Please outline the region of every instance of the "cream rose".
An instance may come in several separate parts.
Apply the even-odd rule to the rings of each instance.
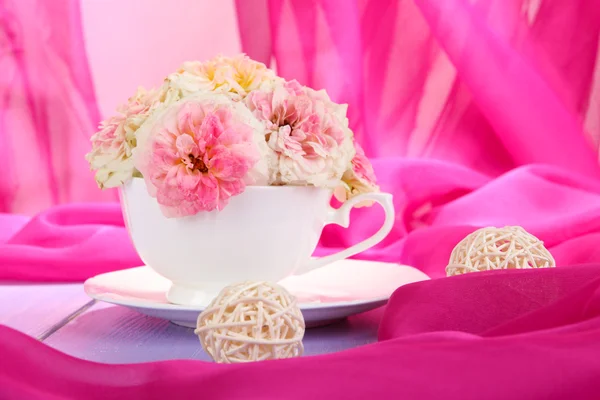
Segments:
[[[129,99],[128,103],[118,108],[116,115],[102,122],[99,131],[91,137],[92,151],[86,155],[86,159],[90,164],[91,169],[96,171],[95,178],[100,188],[108,188],[117,187],[131,178],[134,174],[134,165],[131,159],[132,151],[136,144],[136,132],[146,120],[158,102],[158,94],[155,90],[147,91],[140,87],[135,95]]]

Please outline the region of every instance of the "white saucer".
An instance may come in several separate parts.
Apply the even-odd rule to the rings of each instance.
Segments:
[[[389,263],[346,259],[301,275],[289,277],[279,282],[297,298],[308,327],[323,325],[346,317],[373,309],[385,304],[395,289],[402,285],[429,279],[424,273],[412,267]],[[170,303],[166,300],[166,293],[171,283],[146,266],[102,274],[88,279],[84,284],[84,290],[92,299],[127,307],[146,315],[169,320],[176,324],[188,327],[195,327],[197,317],[204,307],[200,306],[183,306]]]

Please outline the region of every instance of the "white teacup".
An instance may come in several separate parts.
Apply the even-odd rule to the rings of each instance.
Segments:
[[[391,193],[371,193],[357,196],[346,202],[337,210],[329,206],[332,190],[313,187],[287,186],[248,186],[242,194],[231,198],[229,203],[222,211],[202,212],[194,216],[181,218],[166,218],[162,213],[156,200],[148,194],[144,180],[136,177],[121,188],[121,200],[126,225],[135,247],[144,263],[173,283],[166,297],[172,303],[184,305],[207,305],[223,287],[233,283],[248,280],[278,281],[295,273],[301,273],[346,258],[370,248],[385,238],[392,228],[394,220],[394,210]],[[332,255],[320,258],[311,258],[325,225],[332,223],[348,228],[350,212],[353,206],[366,200],[375,201],[385,209],[385,219],[379,231],[369,238],[349,248]]]

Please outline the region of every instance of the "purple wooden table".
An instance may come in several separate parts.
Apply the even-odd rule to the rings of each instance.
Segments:
[[[11,327],[32,336],[61,351],[79,358],[106,363],[131,363],[175,359],[188,359],[209,360],[192,329],[175,325],[167,321],[142,315],[123,307],[99,303],[86,296],[82,284],[47,284],[43,285],[9,284],[0,284],[0,323]],[[305,356],[335,352],[374,342],[376,338],[378,324],[382,314],[382,308],[327,326],[307,330],[304,338]]]

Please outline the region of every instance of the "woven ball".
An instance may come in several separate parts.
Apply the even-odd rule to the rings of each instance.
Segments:
[[[519,269],[555,267],[555,260],[539,239],[527,232],[521,226],[509,226],[502,228],[488,227],[480,229],[470,234],[457,244],[453,250],[446,270],[447,276],[457,275],[472,272],[501,269]]]
[[[303,351],[302,339],[305,331],[304,319],[294,297],[289,294],[284,288],[276,284],[264,282],[245,282],[226,287],[220,293],[198,317],[196,332],[205,351],[218,363],[236,363],[274,359],[290,358],[302,355]]]

